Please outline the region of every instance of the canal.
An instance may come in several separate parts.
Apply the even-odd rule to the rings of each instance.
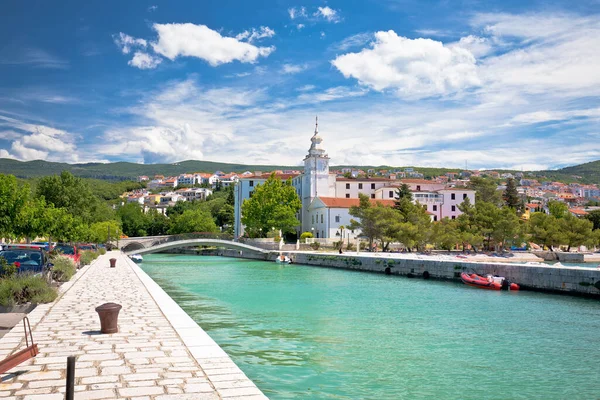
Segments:
[[[496,292],[470,288],[456,283],[427,281],[359,272],[296,265],[284,266],[268,262],[212,257],[155,254],[146,256],[141,267],[219,344],[268,397],[275,399],[528,399],[586,399],[599,397],[600,366],[600,301],[530,292]]]

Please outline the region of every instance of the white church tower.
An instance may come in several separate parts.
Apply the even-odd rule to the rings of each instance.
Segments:
[[[311,139],[311,145],[307,155],[304,159],[304,171],[302,187],[302,231],[310,231],[310,225],[308,208],[315,197],[334,197],[335,187],[335,176],[329,176],[329,158],[324,149],[321,147],[322,139],[319,135],[318,128],[318,117],[316,117],[316,122],[314,134]]]

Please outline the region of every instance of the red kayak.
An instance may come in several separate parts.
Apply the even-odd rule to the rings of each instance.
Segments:
[[[501,290],[504,288],[508,290],[519,290],[519,286],[515,283],[511,283],[507,281],[504,277],[496,277],[489,275],[485,277],[475,274],[468,274],[463,272],[461,275],[461,280],[467,285],[484,289],[493,290]]]

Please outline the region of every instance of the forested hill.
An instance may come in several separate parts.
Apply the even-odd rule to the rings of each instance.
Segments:
[[[32,178],[58,174],[65,170],[70,171],[75,176],[108,180],[129,180],[134,179],[141,175],[152,176],[159,174],[167,176],[175,176],[183,173],[224,171],[229,172],[261,171],[265,172],[273,170],[302,170],[303,166],[259,165],[250,165],[191,160],[170,164],[139,164],[127,162],[74,164],[50,162],[40,160],[24,162],[11,159],[0,158],[0,174],[13,174],[20,178]],[[567,182],[595,183],[600,185],[600,160],[557,170],[525,172],[526,176],[544,180],[555,180]],[[414,170],[423,173],[426,178],[442,175],[448,172],[458,172],[462,169],[434,168],[429,168],[414,166]],[[377,170],[384,169],[395,169],[399,167],[379,166],[342,166],[338,165],[331,168],[340,169],[347,167],[365,170],[372,168]],[[518,172],[506,170],[498,170],[499,172]]]
[[[73,164],[50,162],[40,160],[24,162],[11,159],[0,158],[0,173],[14,175],[20,178],[28,178],[59,174],[65,170],[70,171],[74,176],[111,180],[121,180],[134,179],[141,175],[153,176],[157,174],[173,176],[183,173],[200,172],[214,172],[218,170],[228,172],[261,171],[265,172],[275,169],[302,169],[297,166],[277,166],[233,164],[205,161],[186,161],[170,164],[139,164],[126,162]]]

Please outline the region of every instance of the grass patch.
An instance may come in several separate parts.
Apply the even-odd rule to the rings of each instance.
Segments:
[[[27,274],[24,274],[2,279],[0,279],[0,304],[4,306],[11,306],[30,302],[35,304],[52,302],[56,299],[57,295],[56,289],[52,287],[40,276],[36,276]]]
[[[65,282],[69,281],[76,272],[76,268],[75,264],[72,259],[64,256],[59,255],[52,258],[52,262],[54,266],[52,270],[52,276],[53,280],[60,282]]]

